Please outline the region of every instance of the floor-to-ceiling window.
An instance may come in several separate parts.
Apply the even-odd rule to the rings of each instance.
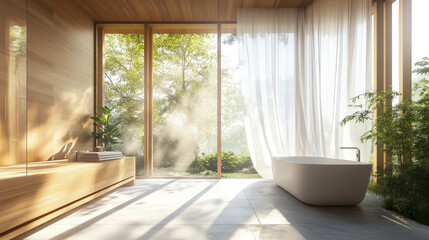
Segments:
[[[153,176],[217,176],[217,42],[216,27],[213,33],[201,33],[196,29],[181,29],[184,33],[174,33],[177,29],[172,26],[173,29],[165,29],[159,30],[154,26],[153,43],[153,69],[152,73],[153,103]]]
[[[429,57],[429,48],[427,42],[429,35],[425,29],[426,21],[426,17],[427,11],[429,7],[429,1],[425,0],[413,0],[412,3],[411,17],[412,27],[412,69],[414,69],[414,64],[419,61],[425,57]],[[400,68],[399,57],[400,45],[399,41],[400,35],[399,29],[400,29],[400,8],[399,0],[395,0],[391,3],[392,9],[392,50],[391,48],[392,56],[392,90],[399,92],[399,77],[400,73],[399,68]],[[414,82],[421,78],[415,73],[413,73],[412,78],[413,82]],[[394,106],[399,102],[398,98],[393,101]]]
[[[429,0],[413,0],[412,3],[412,63],[414,64],[419,61],[420,61],[424,58],[429,58],[429,43],[428,45],[429,37],[429,33],[427,30],[427,16],[429,9]],[[413,82],[416,82],[423,77],[413,72]]]
[[[238,56],[237,40],[234,24],[227,24],[220,27],[216,24],[143,24],[138,28],[132,25],[105,24],[98,28],[104,29],[103,53],[104,62],[103,79],[104,99],[103,104],[112,108],[113,122],[119,122],[121,143],[115,145],[113,150],[119,151],[128,156],[136,156],[136,176],[166,177],[259,177],[254,168],[248,152],[244,123],[244,116],[240,82],[238,71]],[[217,169],[220,161],[221,171]],[[222,28],[223,34],[219,35]]]
[[[136,156],[136,175],[143,175],[144,151],[144,34],[140,33],[119,33],[112,31],[104,34],[104,105],[112,108],[112,123],[119,123],[121,136],[121,142],[113,146],[113,150],[122,152],[125,156]]]
[[[221,109],[222,123],[221,127],[222,145],[222,173],[224,177],[259,177],[250,158],[246,136],[245,123],[245,116],[241,92],[241,84],[239,71],[238,52],[238,41],[235,26],[227,25],[222,25],[221,47],[222,51],[221,62],[222,70],[221,74],[222,78],[222,105]]]
[[[399,67],[400,69],[399,60],[399,1],[394,1],[396,2],[393,2],[391,7],[392,11],[392,20],[391,18],[392,24],[392,46],[391,50],[392,62],[392,70],[391,89],[394,91],[399,92]],[[399,103],[399,98],[395,98],[392,100],[392,104],[395,105]]]

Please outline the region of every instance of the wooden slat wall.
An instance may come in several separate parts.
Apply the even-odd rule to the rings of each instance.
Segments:
[[[65,158],[65,154],[72,148],[83,150],[90,150],[94,145],[89,133],[93,130],[92,122],[89,118],[93,113],[94,107],[94,21],[72,2],[48,0],[33,0],[28,2],[28,130],[27,134],[28,146],[28,162]]]
[[[127,1],[119,0],[71,0],[78,4],[81,8],[85,10],[92,19],[98,22],[125,22],[129,21],[174,22],[193,22],[236,21],[236,12],[237,8],[274,8],[297,7],[305,7],[311,4],[314,0],[131,0]]]

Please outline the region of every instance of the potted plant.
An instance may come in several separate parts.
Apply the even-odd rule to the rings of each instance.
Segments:
[[[113,145],[121,142],[119,138],[120,136],[119,125],[121,121],[114,123],[111,122],[112,116],[112,109],[107,106],[103,107],[100,106],[96,108],[103,114],[96,113],[91,118],[94,122],[96,130],[90,134],[98,141],[98,143],[104,145],[104,150],[108,151],[112,151]]]

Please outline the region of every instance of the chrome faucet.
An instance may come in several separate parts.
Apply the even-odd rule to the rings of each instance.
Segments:
[[[360,162],[360,149],[357,147],[340,147],[340,149],[356,149],[356,161],[359,162]]]

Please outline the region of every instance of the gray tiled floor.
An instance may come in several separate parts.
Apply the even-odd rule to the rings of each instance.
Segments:
[[[91,202],[68,216],[37,232],[27,234],[26,239],[84,239],[99,240],[112,239],[116,240],[137,239],[190,239],[194,240],[207,239],[356,239],[429,239],[429,227],[399,217],[380,207],[381,201],[375,196],[367,195],[363,203],[354,207],[312,207],[302,203],[276,185],[272,180],[244,179],[201,180],[142,179],[137,181],[134,187],[123,187],[101,198]]]

